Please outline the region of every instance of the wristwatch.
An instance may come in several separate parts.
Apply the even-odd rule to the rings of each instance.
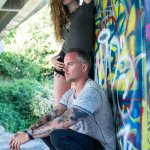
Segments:
[[[30,140],[33,140],[34,139],[32,135],[32,130],[27,130],[26,129],[25,134],[26,132]]]

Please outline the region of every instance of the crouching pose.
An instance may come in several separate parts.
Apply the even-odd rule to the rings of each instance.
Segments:
[[[19,150],[21,144],[25,143],[36,138],[41,138],[48,146],[52,150],[98,150],[102,149],[109,150],[116,150],[116,143],[115,132],[112,113],[108,100],[104,92],[99,85],[96,84],[93,80],[89,79],[88,74],[91,65],[90,60],[90,56],[84,51],[80,49],[70,49],[66,54],[64,61],[64,69],[66,81],[74,84],[74,87],[68,90],[62,97],[58,106],[55,107],[52,111],[45,115],[44,115],[42,119],[35,124],[30,127],[27,131],[18,133],[11,139],[9,144],[11,149]]]

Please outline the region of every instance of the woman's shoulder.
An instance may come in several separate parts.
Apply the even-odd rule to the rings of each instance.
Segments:
[[[83,2],[81,6],[80,5],[80,10],[85,11],[83,12],[87,11],[85,12],[90,13],[93,9],[94,11],[94,0],[92,0],[88,3],[84,1]]]
[[[94,0],[83,0],[83,2],[81,6],[81,7],[84,6],[94,6]]]

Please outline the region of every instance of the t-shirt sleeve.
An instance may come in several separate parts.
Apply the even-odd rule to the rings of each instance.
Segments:
[[[87,89],[83,89],[85,90],[81,92],[83,93],[80,93],[73,105],[72,107],[75,108],[81,109],[80,110],[85,112],[89,114],[90,115],[97,111],[98,109],[99,111],[102,105],[102,98],[100,92],[93,88],[85,88]]]
[[[69,90],[64,94],[60,100],[60,102],[58,102],[66,107],[68,106],[68,101],[72,93],[72,89]]]

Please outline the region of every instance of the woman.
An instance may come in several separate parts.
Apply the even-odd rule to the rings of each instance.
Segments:
[[[79,2],[80,4],[79,0],[50,0],[51,14],[52,20],[54,24],[55,34],[56,40],[60,42],[60,41],[64,41],[62,48],[62,49],[59,54],[51,59],[51,61],[55,69],[54,68],[55,73],[54,78],[54,87],[55,105],[58,105],[60,99],[65,92],[71,87],[70,83],[66,82],[63,70],[64,66],[64,62],[63,64],[65,54],[69,49],[74,48],[79,48],[83,50],[85,50],[91,53],[92,59],[93,60],[92,52],[94,36],[94,1],[92,0],[83,0],[83,3],[80,7]],[[94,68],[92,65],[89,75],[90,78],[94,78]]]

